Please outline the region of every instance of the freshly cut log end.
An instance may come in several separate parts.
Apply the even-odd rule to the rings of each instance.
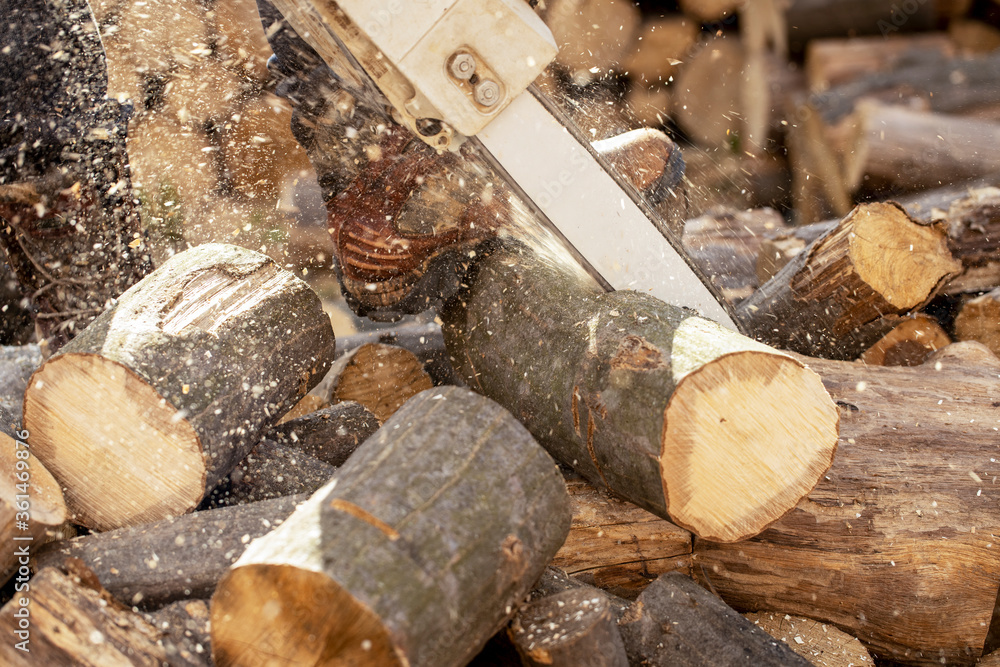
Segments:
[[[404,666],[408,663],[395,652],[385,627],[375,614],[324,574],[291,565],[257,564],[234,569],[225,577],[212,601],[213,658],[218,665],[261,665],[261,648],[273,644],[280,647],[280,656],[285,664],[318,664]],[[251,645],[245,641],[248,637],[261,638]]]
[[[746,351],[724,355],[690,373],[680,381],[665,410],[660,466],[670,519],[708,540],[734,541],[759,532],[782,515],[812,489],[832,463],[838,432],[839,416],[818,375],[785,355]],[[686,324],[703,327],[709,323],[693,318],[682,324],[675,341],[674,355],[685,354],[683,329]]]
[[[946,233],[937,227],[915,224],[902,207],[894,203],[872,203],[855,209],[853,216],[853,232],[850,236],[850,255],[859,278],[869,285],[889,303],[901,311],[916,307],[925,301],[944,279],[959,272],[961,267],[948,250]]]
[[[187,512],[199,503],[205,487],[206,465],[197,433],[178,411],[137,375],[119,363],[92,354],[72,354],[54,358],[32,377],[29,398],[32,423],[46,424],[45,429],[32,429],[31,445],[45,456],[54,475],[61,481],[75,522],[101,530],[117,527],[125,515],[133,525]]]
[[[930,354],[951,344],[951,338],[934,319],[925,315],[918,315],[914,318],[905,320],[861,355],[860,360],[869,365],[892,366],[916,366],[922,364]]]
[[[58,354],[44,363],[29,380],[24,401],[24,426],[30,431],[33,451],[65,489],[67,504],[76,522],[98,531],[152,521],[192,510],[260,440],[262,433],[318,382],[333,361],[334,334],[317,296],[306,284],[260,253],[229,245],[207,244],[179,253],[125,293]]]

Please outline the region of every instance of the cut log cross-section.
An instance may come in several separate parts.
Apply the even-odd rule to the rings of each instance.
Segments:
[[[510,618],[567,535],[570,525],[570,509],[564,483],[553,461],[516,420],[500,406],[463,388],[428,389],[411,399],[351,456],[329,484],[318,491],[276,530],[252,543],[218,586],[212,599],[211,629],[213,657],[217,666],[286,663],[433,667],[463,666]]]
[[[908,216],[900,205],[892,203],[861,204],[837,225],[792,259],[769,281],[737,308],[736,316],[749,332],[760,340],[774,346],[813,356],[838,359],[854,359],[900,322],[899,315],[917,309],[928,301],[946,280],[961,271],[961,265],[948,251],[946,230],[936,226],[919,223]]]
[[[125,294],[59,354],[49,359],[31,378],[24,400],[24,425],[31,433],[31,448],[65,489],[67,504],[76,522],[98,531],[146,522],[190,511],[260,441],[261,434],[321,379],[332,362],[334,338],[330,323],[312,289],[264,255],[233,246],[207,244],[177,255]]]
[[[837,430],[836,409],[814,374],[788,356],[647,295],[629,291],[602,293],[595,285],[550,265],[528,250],[501,250],[483,260],[469,292],[444,312],[446,341],[456,366],[473,387],[509,408],[552,454],[599,487],[603,487],[706,538],[730,541],[754,535],[789,509],[813,487],[832,459]]]

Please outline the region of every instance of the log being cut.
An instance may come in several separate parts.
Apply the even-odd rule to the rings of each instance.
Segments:
[[[318,298],[306,284],[259,253],[228,245],[206,244],[177,255],[129,291],[57,355],[46,361],[30,380],[24,403],[24,424],[31,434],[31,448],[64,488],[67,504],[75,522],[97,531],[142,523],[190,511],[260,440],[261,434],[322,378],[332,361],[335,336]]]
[[[462,388],[441,388],[424,391],[409,401],[352,455],[329,484],[317,492],[276,530],[253,542],[219,584],[212,599],[211,635],[214,660],[218,666],[255,664],[265,656],[292,664],[398,665],[443,667],[463,665],[508,621],[565,538],[570,526],[570,506],[562,478],[553,462],[521,425],[497,404]]]
[[[552,265],[527,249],[500,250],[483,260],[467,294],[455,299],[443,314],[445,338],[455,365],[472,388],[508,407],[555,457],[595,484],[707,538],[732,542],[755,534],[793,507],[815,484],[832,461],[837,432],[837,411],[816,375],[793,358],[657,299],[631,291],[604,293],[585,277],[566,272],[566,264]]]
[[[997,450],[1000,424],[1000,361],[979,343],[958,343],[940,350],[919,367],[874,367],[856,363],[812,359],[808,362],[821,376],[841,410],[841,439],[832,468],[797,507],[754,539],[731,546],[696,539],[693,573],[738,610],[776,610],[834,624],[860,639],[878,657],[913,665],[972,664],[983,650],[1000,585],[1000,521]]]

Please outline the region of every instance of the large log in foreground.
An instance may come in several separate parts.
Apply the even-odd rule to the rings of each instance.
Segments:
[[[443,388],[424,391],[410,400],[350,457],[327,486],[318,491],[279,528],[253,543],[219,584],[212,599],[212,655],[219,666],[252,664],[263,654],[288,663],[435,666],[464,665],[506,623],[565,538],[571,522],[565,484],[551,459],[511,415],[494,403],[465,389]]]
[[[472,387],[509,408],[552,454],[599,487],[603,487],[706,538],[730,541],[756,534],[790,508],[812,488],[831,462],[837,430],[837,412],[816,375],[792,358],[650,296],[628,291],[603,293],[593,283],[552,266],[527,249],[499,250],[483,259],[467,293],[452,301],[443,316],[445,337],[455,365]]]
[[[312,289],[264,255],[234,246],[207,244],[179,254],[127,292],[59,354],[49,359],[31,378],[24,400],[24,425],[31,433],[31,448],[63,486],[74,521],[97,531],[147,522],[190,511],[260,440],[261,434],[322,378],[333,358],[334,338],[329,320]]]
[[[766,343],[812,356],[847,360],[856,358],[899,323],[901,314],[917,309],[929,301],[947,279],[961,271],[961,265],[949,253],[945,229],[920,223],[907,215],[900,205],[893,203],[872,203],[861,205],[795,257],[753,295],[738,306],[736,316],[751,334]]]
[[[833,466],[806,499],[756,538],[733,546],[696,539],[694,573],[737,609],[781,611],[831,623],[858,637],[877,655],[907,664],[971,664],[981,654],[1000,585],[1000,553],[996,537],[1000,532],[1000,488],[991,481],[1000,473],[997,452],[1000,423],[1000,361],[977,343],[958,343],[938,351],[921,367],[873,367],[847,362],[808,360],[841,407],[841,437]]]

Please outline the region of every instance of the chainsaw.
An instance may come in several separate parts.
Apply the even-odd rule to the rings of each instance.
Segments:
[[[270,0],[295,30],[320,56],[344,84],[356,93],[379,94],[391,105],[392,117],[437,151],[453,151],[470,141],[516,196],[599,284],[608,290],[629,289],[647,293],[674,305],[687,307],[734,330],[739,330],[725,300],[686,255],[679,241],[653,206],[592,146],[587,136],[535,82],[559,51],[550,30],[524,0]]]

